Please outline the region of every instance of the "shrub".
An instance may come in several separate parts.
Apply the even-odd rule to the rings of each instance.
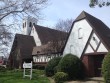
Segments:
[[[56,67],[61,59],[61,57],[56,57],[52,59],[48,62],[48,63],[45,69],[45,72],[46,76],[53,76],[55,74],[56,68]]]
[[[110,83],[110,51],[105,57],[102,64],[102,75],[104,78],[105,83]]]
[[[7,71],[7,68],[3,67],[5,66],[0,66],[0,71],[4,72]]]
[[[71,54],[68,54],[64,56],[60,61],[58,67],[58,71],[64,72],[68,74],[69,78],[69,80],[72,80],[83,79],[85,75],[84,68],[82,61],[76,56]]]
[[[2,72],[6,72],[8,70],[12,70],[12,68],[10,68],[6,67],[6,68],[2,65],[0,65],[0,71]]]
[[[34,63],[33,68],[34,69],[44,70],[45,68],[45,66],[39,65],[35,65]]]
[[[64,83],[62,82],[67,81],[68,77],[68,74],[67,74],[63,72],[57,72],[54,76],[55,83]]]

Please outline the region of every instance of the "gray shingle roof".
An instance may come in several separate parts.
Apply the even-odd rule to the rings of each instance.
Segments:
[[[32,55],[31,57],[33,48],[35,45],[34,38],[31,36],[19,34],[16,34],[15,37],[12,47],[10,54],[11,55],[13,56],[13,52],[15,52],[17,48],[20,49],[21,58],[24,59],[30,59],[31,58],[32,60]]]
[[[40,46],[34,47],[32,54],[35,55],[37,54],[37,51],[40,51],[39,55],[40,54],[44,54],[48,53],[48,50],[50,50],[50,47],[48,46],[50,41],[51,43],[54,42],[54,44],[62,41],[64,41],[65,42],[67,38],[68,33],[66,32],[64,32],[53,29],[50,28],[37,25],[34,25],[35,28],[37,32],[39,38],[40,38],[42,45]],[[61,48],[59,50],[55,50],[55,48],[53,47],[51,47],[51,53],[56,53],[61,52],[63,47],[64,47],[64,44],[61,44],[59,43],[59,47],[57,48]],[[44,51],[45,49],[45,53]]]
[[[55,40],[59,41],[62,40],[66,40],[68,34],[65,32],[60,31],[46,27],[41,26],[37,25],[34,25],[39,37],[41,41],[42,45],[44,45],[51,41]]]

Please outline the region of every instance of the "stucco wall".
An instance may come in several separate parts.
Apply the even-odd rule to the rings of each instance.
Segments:
[[[95,33],[93,33],[92,37],[91,37],[91,39],[90,39],[90,44],[91,44],[91,46],[89,44],[86,50],[85,53],[93,53],[94,52],[94,50],[98,52],[108,52],[108,51],[100,39],[100,38],[98,38],[98,36]],[[99,42],[101,42],[101,44],[99,45]],[[93,38],[93,37],[95,37]],[[95,40],[94,39],[95,38]],[[91,46],[93,46],[91,47]],[[94,47],[92,48],[92,47]],[[97,49],[97,48],[99,48]],[[93,50],[93,49],[95,49]],[[99,45],[99,46],[98,45]]]
[[[104,45],[105,44],[101,43],[98,50],[96,51],[99,52],[108,52],[108,51]]]
[[[94,32],[91,38],[90,43],[94,49],[95,51],[97,47],[100,41],[100,40]]]
[[[93,53],[94,52],[90,45],[88,45],[86,50],[85,53]]]
[[[74,23],[74,25],[71,32],[67,43],[64,50],[63,55],[64,56],[66,54],[71,53],[76,55],[80,58],[85,46],[90,35],[92,31],[92,28],[85,19]],[[78,34],[78,31],[80,27],[82,29],[81,36],[82,34],[82,38],[79,39],[78,36],[79,32]]]
[[[29,26],[31,21],[31,26],[35,23],[36,25],[37,23],[37,19],[36,19],[32,17],[25,17],[23,20],[23,26],[24,24],[23,31],[24,36],[25,35],[29,35],[31,31],[31,29],[32,27]]]
[[[31,32],[31,34],[29,35],[33,36],[36,44],[36,46],[41,46],[41,42],[39,37],[34,26],[33,25]]]

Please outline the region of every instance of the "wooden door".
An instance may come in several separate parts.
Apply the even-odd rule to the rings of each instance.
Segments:
[[[101,72],[102,62],[104,58],[104,55],[97,55],[93,56],[94,58],[94,72],[96,77],[97,77],[101,76]]]

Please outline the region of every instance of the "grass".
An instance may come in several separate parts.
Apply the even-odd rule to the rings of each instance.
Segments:
[[[0,83],[50,83],[49,79],[45,76],[44,75],[44,71],[42,70],[33,70],[33,77],[31,81],[29,77],[23,78],[23,71],[21,70],[9,70],[7,71],[0,71]]]

